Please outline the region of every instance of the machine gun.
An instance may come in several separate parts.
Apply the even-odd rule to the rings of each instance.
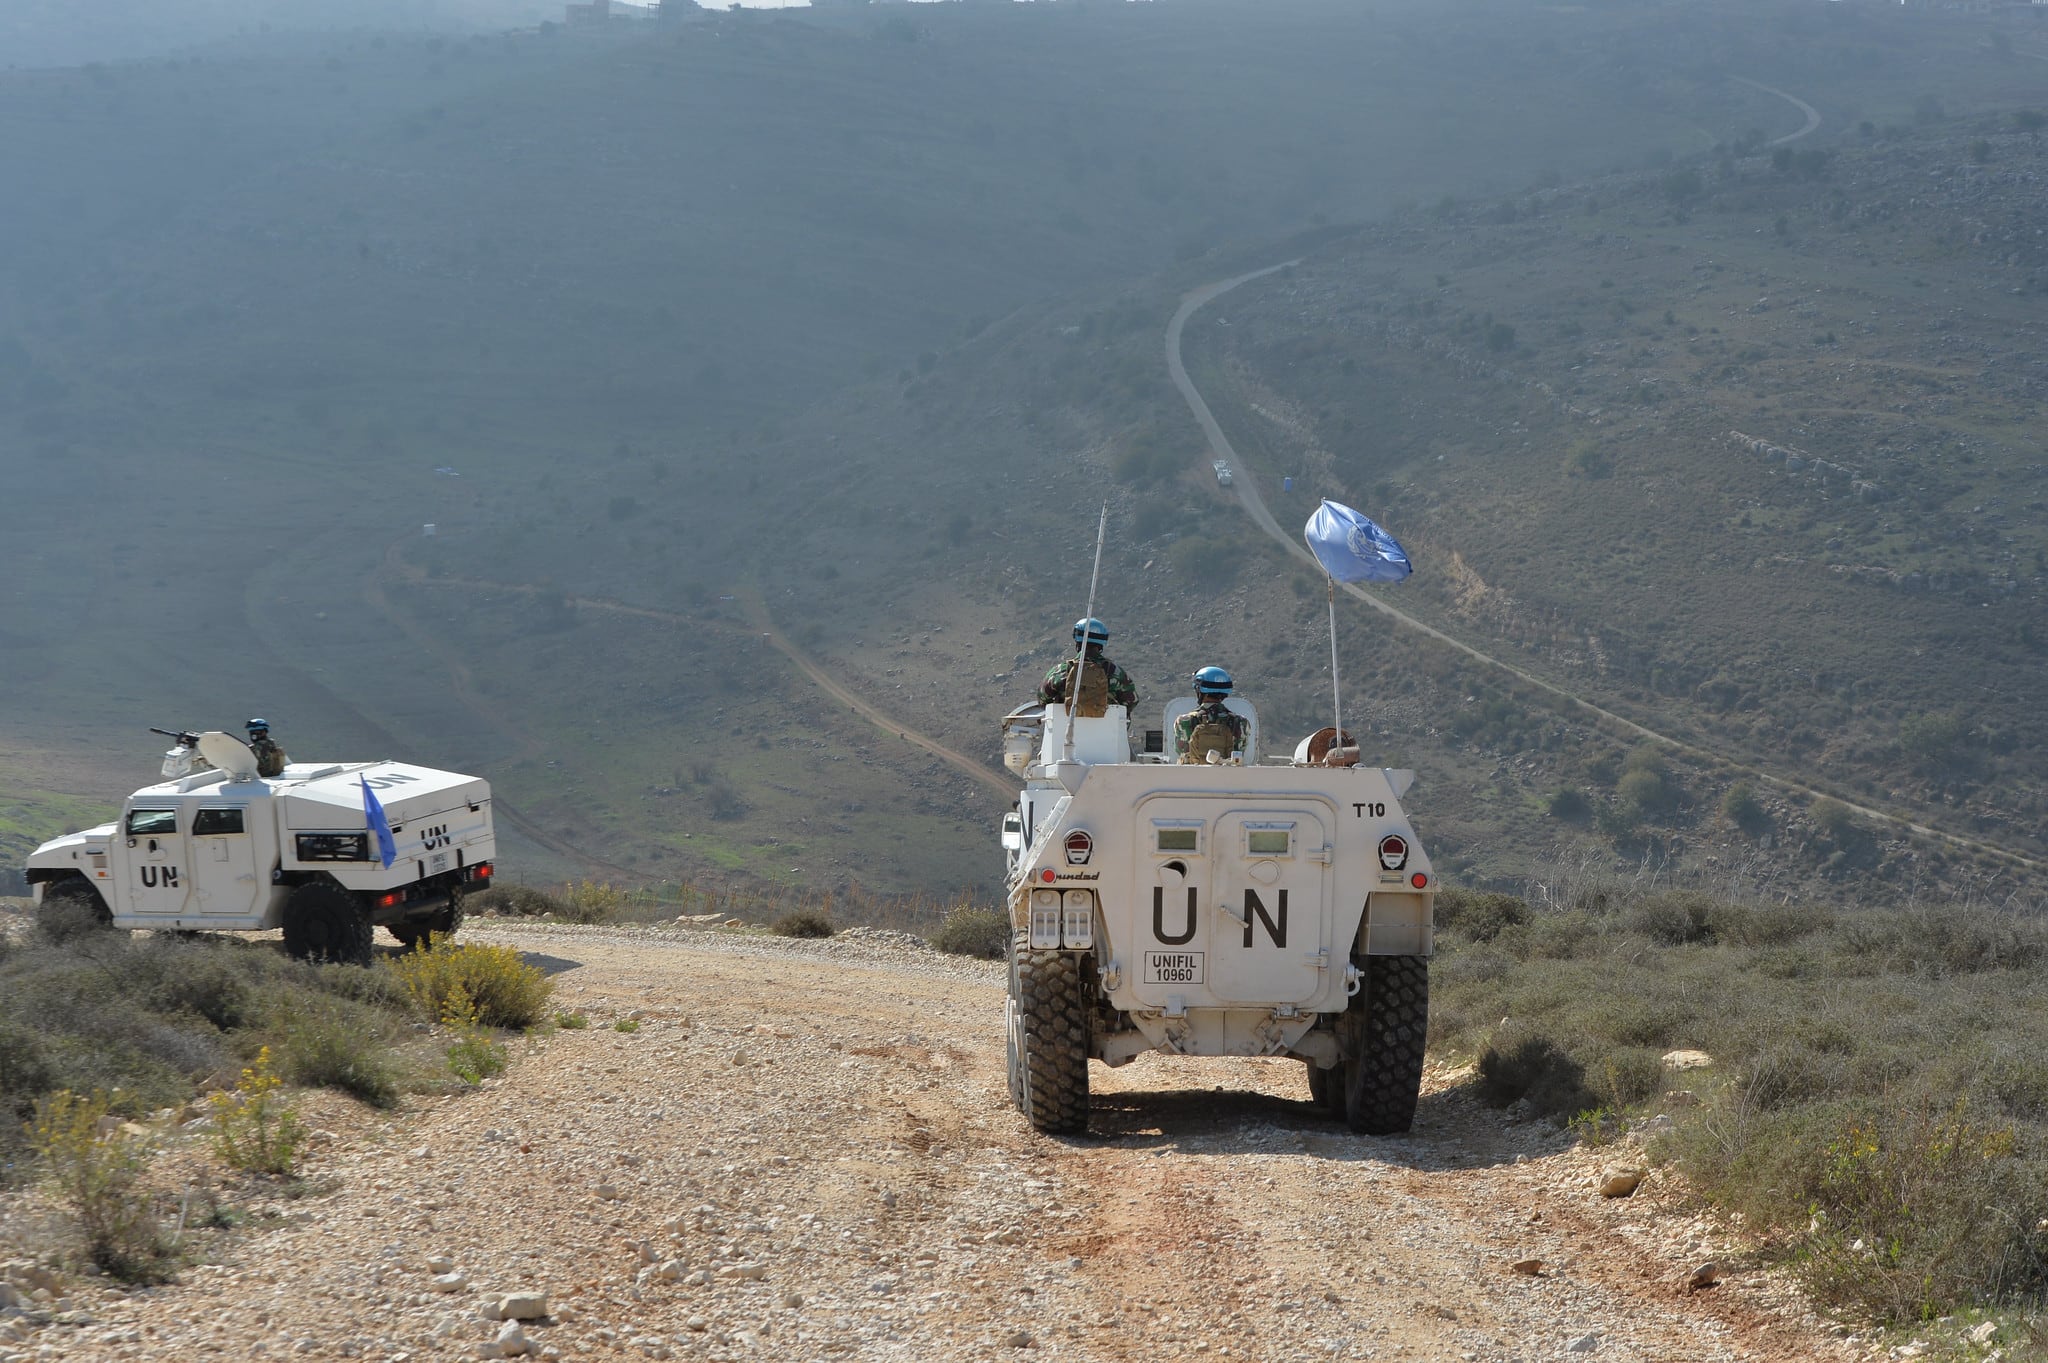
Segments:
[[[196,748],[201,734],[187,731],[174,731],[150,725],[148,731],[173,738],[174,746],[166,751],[159,773],[166,779],[180,779],[196,772],[210,769],[212,765]]]

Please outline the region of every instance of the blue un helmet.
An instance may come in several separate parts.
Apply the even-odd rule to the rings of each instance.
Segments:
[[[1074,622],[1072,637],[1077,644],[1082,643],[1085,635],[1085,643],[1093,647],[1105,644],[1109,637],[1108,627],[1097,618],[1089,617]]]
[[[260,718],[251,718],[244,727],[252,734],[267,733],[269,726],[267,720]]]
[[[1193,675],[1194,688],[1198,697],[1228,697],[1235,687],[1231,677],[1224,669],[1216,666],[1205,666]]]

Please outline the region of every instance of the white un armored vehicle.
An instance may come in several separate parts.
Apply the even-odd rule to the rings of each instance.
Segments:
[[[495,850],[489,785],[479,778],[401,763],[290,763],[277,777],[260,778],[251,749],[229,733],[208,732],[166,755],[166,774],[190,772],[138,791],[125,801],[118,821],[52,840],[34,851],[26,866],[40,921],[59,935],[93,925],[162,930],[283,929],[286,950],[296,958],[368,964],[374,925],[383,925],[401,944],[414,945],[432,932],[451,933],[462,923],[462,895],[489,884]],[[375,790],[396,846],[388,868],[366,813],[363,785]]]
[[[1300,743],[1289,760],[1262,761],[1257,711],[1239,696],[1225,703],[1246,722],[1243,748],[1218,762],[1183,764],[1173,738],[1174,719],[1196,706],[1192,695],[1167,704],[1160,729],[1146,729],[1135,757],[1125,708],[1112,705],[1098,718],[1072,718],[1063,704],[1024,706],[1004,720],[1005,761],[1026,783],[1003,828],[1012,937],[1007,1015],[1010,1090],[1018,1109],[1042,1132],[1078,1132],[1088,1124],[1090,1058],[1117,1067],[1148,1051],[1209,1056],[1285,1056],[1306,1062],[1312,1097],[1361,1133],[1384,1134],[1409,1130],[1416,1109],[1424,1055],[1435,877],[1399,803],[1414,773],[1354,765],[1357,753],[1328,728]]]

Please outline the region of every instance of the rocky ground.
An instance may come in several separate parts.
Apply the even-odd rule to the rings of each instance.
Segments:
[[[1094,1131],[1084,1139],[1045,1139],[1023,1124],[1005,1098],[1000,967],[936,954],[913,939],[859,930],[819,943],[677,931],[487,925],[466,936],[514,945],[557,981],[559,1003],[592,1023],[528,1043],[505,1074],[472,1092],[416,1099],[395,1117],[317,1094],[308,1113],[321,1130],[300,1197],[261,1183],[237,1188],[249,1220],[175,1284],[133,1293],[31,1268],[19,1258],[39,1211],[31,1195],[0,1214],[24,1311],[0,1323],[0,1360],[360,1358],[396,1362],[528,1355],[550,1359],[1458,1359],[1797,1360],[1864,1357],[1868,1347],[1808,1315],[1786,1283],[1757,1270],[1653,1170],[1630,1198],[1601,1196],[1611,1171],[1646,1167],[1632,1140],[1593,1149],[1476,1104],[1455,1074],[1433,1071],[1414,1134],[1389,1140],[1353,1136],[1317,1112],[1297,1063],[1144,1058],[1116,1072],[1097,1067]],[[194,1178],[205,1150],[189,1135],[158,1166]]]

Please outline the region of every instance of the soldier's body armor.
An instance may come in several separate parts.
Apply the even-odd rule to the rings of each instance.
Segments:
[[[1088,659],[1081,667],[1078,685],[1070,687],[1073,697],[1072,712],[1076,717],[1099,718],[1107,714],[1110,676],[1107,665],[1099,659]]]
[[[1180,761],[1187,763],[1206,763],[1210,752],[1215,752],[1220,760],[1227,759],[1238,747],[1238,738],[1231,726],[1219,719],[1205,717],[1197,722],[1183,750]]]
[[[251,741],[249,745],[258,762],[258,776],[268,779],[281,775],[288,762],[287,753],[273,740],[262,738]]]

